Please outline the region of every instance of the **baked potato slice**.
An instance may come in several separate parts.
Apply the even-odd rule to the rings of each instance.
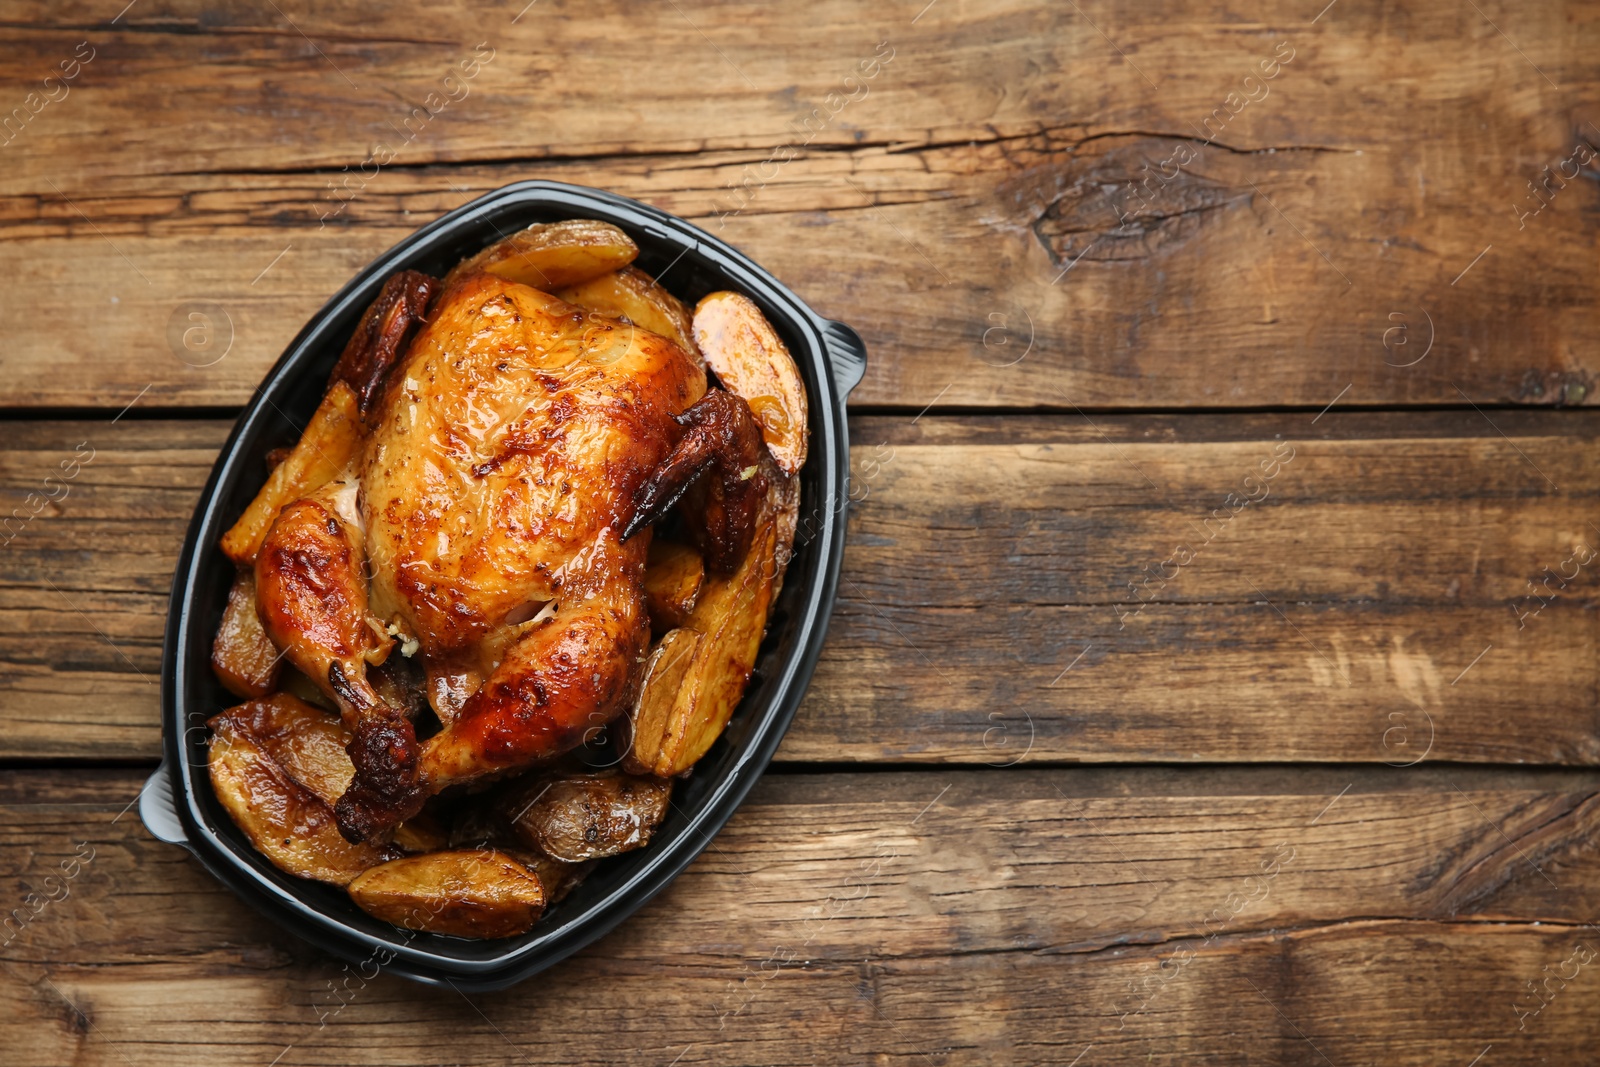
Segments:
[[[552,294],[567,303],[612,318],[622,319],[671,340],[703,366],[694,337],[691,313],[685,304],[663,288],[648,274],[632,265],[577,285],[564,287]]]
[[[563,863],[577,863],[605,858],[645,846],[667,811],[672,783],[655,777],[631,775],[612,770],[593,773],[534,778],[504,796],[501,809],[513,834],[524,843]]]
[[[527,932],[544,912],[546,897],[539,876],[507,854],[492,849],[445,851],[396,859],[366,871],[348,885],[350,898],[369,915],[407,929],[472,938],[499,938]]]
[[[464,276],[482,271],[550,293],[562,288],[573,286],[626,267],[638,255],[638,247],[623,231],[610,224],[593,220],[578,219],[552,223],[537,223],[507,237],[455,266],[445,278],[445,289]]]
[[[224,553],[239,566],[252,566],[267,533],[281,509],[336,479],[353,459],[363,437],[356,392],[344,381],[335,381],[330,387],[292,451],[272,470],[261,490],[220,542]]]
[[[649,615],[656,632],[664,632],[683,625],[694,608],[705,578],[705,565],[699,553],[689,546],[656,538],[650,543],[643,583]]]
[[[326,767],[318,767],[327,757],[313,731],[302,730],[311,715],[327,720],[328,715],[282,694],[268,701],[253,701],[221,713],[209,720],[213,731],[208,768],[215,793],[229,815],[259,851],[284,872],[345,887],[362,872],[397,855],[391,847],[347,842],[339,831],[330,802],[319,794],[327,789]],[[297,776],[283,764],[290,756],[300,764]],[[314,781],[320,789],[309,788],[301,779]],[[341,748],[337,754],[349,763]]]
[[[693,318],[695,340],[706,363],[726,389],[744,399],[761,428],[767,447],[784,474],[795,475],[806,462],[809,428],[807,395],[797,366],[782,340],[754,302],[742,294],[722,290],[704,297],[697,306]]]
[[[649,663],[633,719],[625,767],[665,778],[686,771],[704,754],[726,726],[743,695],[762,639],[780,566],[777,559],[778,517],[766,508],[749,552],[733,575],[708,577],[697,604],[684,626],[663,638],[656,661]]]
[[[245,569],[239,572],[233,584],[213,646],[211,662],[215,674],[229,692],[243,699],[260,698],[272,692],[277,685],[282,655],[267,636],[258,616],[253,570]]]

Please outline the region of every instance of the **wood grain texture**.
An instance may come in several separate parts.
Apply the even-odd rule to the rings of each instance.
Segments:
[[[1596,777],[1588,773],[1325,768],[1305,772],[1097,770],[769,776],[702,857],[660,897],[595,946],[511,992],[467,997],[355,972],[258,919],[178,849],[152,841],[123,806],[137,793],[144,772],[8,772],[0,776],[0,891],[21,906],[30,892],[58,897],[12,921],[1,980],[13,1009],[0,1022],[14,1064],[295,1063],[663,1063],[933,1062],[937,1064],[1068,1063],[1092,1043],[1095,1063],[1310,1062],[1307,1038],[1335,1062],[1463,1063],[1493,1042],[1498,1063],[1575,1062],[1600,997],[1592,969],[1561,964],[1594,940]],[[1567,974],[1539,1001],[1525,990],[1550,967]],[[72,856],[84,858],[67,882],[45,882]]]
[[[853,505],[840,595],[821,665],[779,758],[802,761],[915,761],[1007,765],[1023,760],[1283,761],[1600,763],[1596,733],[1595,494],[1584,482],[1596,459],[1598,422],[1586,413],[1347,414],[1234,417],[859,418],[855,427]],[[9,725],[0,753],[15,758],[150,758],[158,752],[157,674],[171,568],[198,491],[227,427],[219,421],[124,421],[13,423],[0,456],[0,505],[43,508],[0,553],[1,692]],[[58,500],[30,506],[27,495],[81,445],[95,451]],[[1260,464],[1280,457],[1270,480]]]
[[[1599,191],[1581,179],[1528,192],[1595,130],[1597,22],[1582,4],[1339,8],[1313,24],[1299,3],[1238,17],[1211,3],[1095,12],[1012,3],[871,9],[836,1],[786,10],[734,2],[647,10],[512,2],[466,11],[330,3],[307,10],[144,1],[118,20],[86,3],[8,13],[20,70],[50,71],[86,40],[96,52],[62,100],[44,106],[0,152],[0,265],[12,283],[0,319],[8,344],[4,406],[119,409],[131,400],[167,408],[240,404],[302,323],[367,260],[437,214],[509,181],[540,176],[619,190],[695,220],[743,248],[823,311],[858,327],[873,355],[856,403],[878,405],[1202,408],[1345,404],[1585,403],[1594,388],[1597,290],[1588,252],[1600,237]],[[442,106],[425,104],[481,41],[494,56]],[[182,341],[198,309],[217,338],[202,353]],[[1273,78],[1248,90],[1242,79],[1291,53]],[[1129,191],[1162,169],[1145,200]],[[626,18],[632,33],[618,38],[607,18]]]
[[[0,1061],[25,1065],[692,1064],[1421,1064],[1463,1067],[1590,1062],[1600,991],[1600,719],[1600,508],[1596,499],[1600,192],[1578,146],[1600,148],[1600,12],[1585,3],[1160,3],[665,3],[157,0],[16,0],[0,17],[0,721]],[[871,355],[853,400],[853,497],[843,582],[822,660],[776,765],[691,869],[612,935],[516,990],[472,997],[357,973],[261,920],[181,850],[150,839],[131,807],[160,747],[157,674],[171,572],[194,503],[234,414],[305,320],[367,262],[426,222],[504,184],[534,177],[613,189],[689,219],[747,252],[819,310],[860,330]]]

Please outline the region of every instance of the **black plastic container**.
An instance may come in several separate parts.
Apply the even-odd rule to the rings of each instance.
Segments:
[[[836,589],[843,544],[848,465],[845,397],[865,373],[865,347],[851,328],[818,316],[778,281],[735,249],[680,219],[616,194],[553,182],[529,181],[501,188],[427,225],[375,260],[314,316],[270,372],[234,428],[202,493],[177,566],[166,633],[162,676],[164,761],[144,788],[141,819],[157,838],[183,846],[252,906],[299,936],[338,956],[422,981],[471,990],[502,989],[557,962],[606,933],[661,890],[696,857],[739,805],[773,755],[803,695],[819,654]],[[293,442],[315,408],[342,347],[388,275],[407,268],[441,275],[459,259],[530,223],[571,218],[603,219],[626,231],[641,248],[637,264],[690,304],[713,290],[744,292],[758,304],[790,348],[809,390],[811,447],[802,478],[801,534],[749,688],[727,731],[674,793],[674,806],[647,848],[606,861],[527,935],[488,942],[403,932],[364,914],[337,888],[288,876],[259,855],[217,802],[207,774],[207,717],[238,701],[223,690],[209,668],[209,653],[234,571],[217,542],[265,481],[267,450]]]

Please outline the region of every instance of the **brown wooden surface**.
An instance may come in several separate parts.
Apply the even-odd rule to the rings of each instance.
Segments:
[[[1581,969],[1535,1017],[1523,983],[1594,942],[1597,863],[1592,846],[1600,777],[1584,774],[1418,769],[1400,781],[1364,770],[1190,772],[1151,770],[770,776],[695,867],[618,932],[550,978],[501,994],[464,997],[383,977],[364,983],[295,941],[284,941],[216,883],[118,813],[139,790],[140,775],[109,771],[82,785],[56,771],[14,773],[2,780],[6,879],[29,882],[72,855],[91,856],[79,877],[12,940],[1,982],[27,1028],[26,1055],[45,1061],[160,1063],[198,1054],[213,1063],[457,1063],[515,1063],[668,1063],[690,1045],[705,1063],[1068,1061],[1091,1043],[1110,1061],[1153,1056],[1164,1062],[1237,1061],[1238,1053],[1309,1063],[1296,1027],[1335,1062],[1439,1063],[1442,1049],[1466,1062],[1487,1044],[1575,1063],[1600,997],[1591,971]]]
[[[1240,417],[858,418],[845,576],[822,664],[779,758],[798,761],[1246,761],[1269,760],[1599,763],[1594,562],[1557,596],[1558,577],[1531,599],[1527,584],[1600,540],[1590,473],[1600,461],[1600,422],[1585,414],[1466,413],[1450,413]],[[95,453],[51,513],[41,512],[0,557],[1,686],[12,714],[0,751],[16,758],[158,755],[157,675],[170,572],[195,499],[228,426],[219,420],[15,423],[0,450],[0,500],[17,502],[84,441]],[[1241,484],[1276,449],[1294,454],[1261,489]],[[1267,494],[1234,515],[1225,497]],[[1194,554],[1187,567],[1168,562],[1181,544]],[[1287,710],[1316,707],[1314,722]]]
[[[1241,15],[1215,2],[1077,12],[1069,5],[939,3],[913,23],[919,4],[605,8],[547,2],[447,13],[422,5],[216,6],[141,0],[116,27],[90,2],[10,14],[15,97],[86,39],[96,51],[64,101],[47,105],[5,152],[0,188],[0,268],[11,282],[0,325],[7,342],[8,405],[118,408],[148,386],[147,406],[241,404],[297,328],[355,269],[424,221],[513,179],[547,177],[616,189],[702,222],[748,251],[825,312],[857,325],[873,350],[858,404],[1147,407],[1323,406],[1350,384],[1349,404],[1499,402],[1576,402],[1595,387],[1597,189],[1581,179],[1521,228],[1514,209],[1541,168],[1567,158],[1600,100],[1591,76],[1600,27],[1581,4],[1484,9],[1437,0],[1395,11],[1342,4],[1317,23],[1300,0]],[[167,342],[171,318],[196,301],[223,308],[234,340],[222,362],[197,369]],[[495,55],[412,140],[404,121],[480,41]],[[1125,188],[1184,144],[1201,154],[1128,226]],[[1281,41],[1294,53],[1258,100],[1222,125],[1212,115]],[[797,125],[834,92],[856,94],[807,145]],[[894,56],[872,79],[844,85],[883,43]],[[1402,314],[1416,343],[1392,355],[1382,341]],[[1427,318],[1436,337],[1429,360],[1397,370],[1422,350]],[[395,151],[389,166],[362,165],[380,144]],[[92,298],[64,280],[95,276]]]
[[[1600,8],[1580,3],[1267,4],[907,3],[426,4],[24,1],[0,11],[0,120],[77,50],[79,74],[0,148],[0,515],[14,514],[0,561],[0,915],[33,915],[0,949],[0,1060],[25,1064],[1125,1064],[1587,1063],[1598,1009],[1600,744],[1596,634],[1598,505],[1596,163],[1533,216],[1528,183],[1600,135]],[[662,896],[592,948],[512,991],[467,997],[382,976],[365,983],[252,913],[181,851],[152,840],[130,808],[160,748],[157,675],[171,570],[195,499],[237,410],[305,319],[372,257],[443,211],[526,177],[608,187],[688,217],[747,251],[821,311],[856,326],[872,352],[851,420],[855,490],[840,595],[821,665],[772,771],[703,856]],[[1127,189],[1181,150],[1196,154],[1129,222]],[[418,125],[416,108],[477,48],[469,91]],[[1284,41],[1294,56],[1236,116],[1227,98]],[[866,87],[807,139],[800,122],[855,84]],[[93,856],[66,884],[46,881],[74,853]],[[92,452],[65,484],[44,479]]]

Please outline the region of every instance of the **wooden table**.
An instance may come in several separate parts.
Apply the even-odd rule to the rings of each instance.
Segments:
[[[14,0],[0,20],[6,143],[0,149],[0,358],[3,376],[0,710],[0,908],[15,909],[1,956],[0,1060],[21,1064],[1264,1064],[1592,1063],[1600,946],[1600,725],[1597,721],[1597,284],[1600,7],[1479,0],[1118,4],[1007,2],[586,4],[505,0],[442,11],[421,3]],[[535,176],[611,188],[689,218],[732,241],[870,344],[871,368],[851,402],[855,495],[840,599],[822,664],[774,767],[712,847],[668,892],[594,947],[509,993],[468,997],[355,973],[256,917],[180,851],[153,841],[129,807],[159,753],[157,673],[169,582],[184,526],[229,423],[300,324],[361,265],[420,224],[499,185]]]

